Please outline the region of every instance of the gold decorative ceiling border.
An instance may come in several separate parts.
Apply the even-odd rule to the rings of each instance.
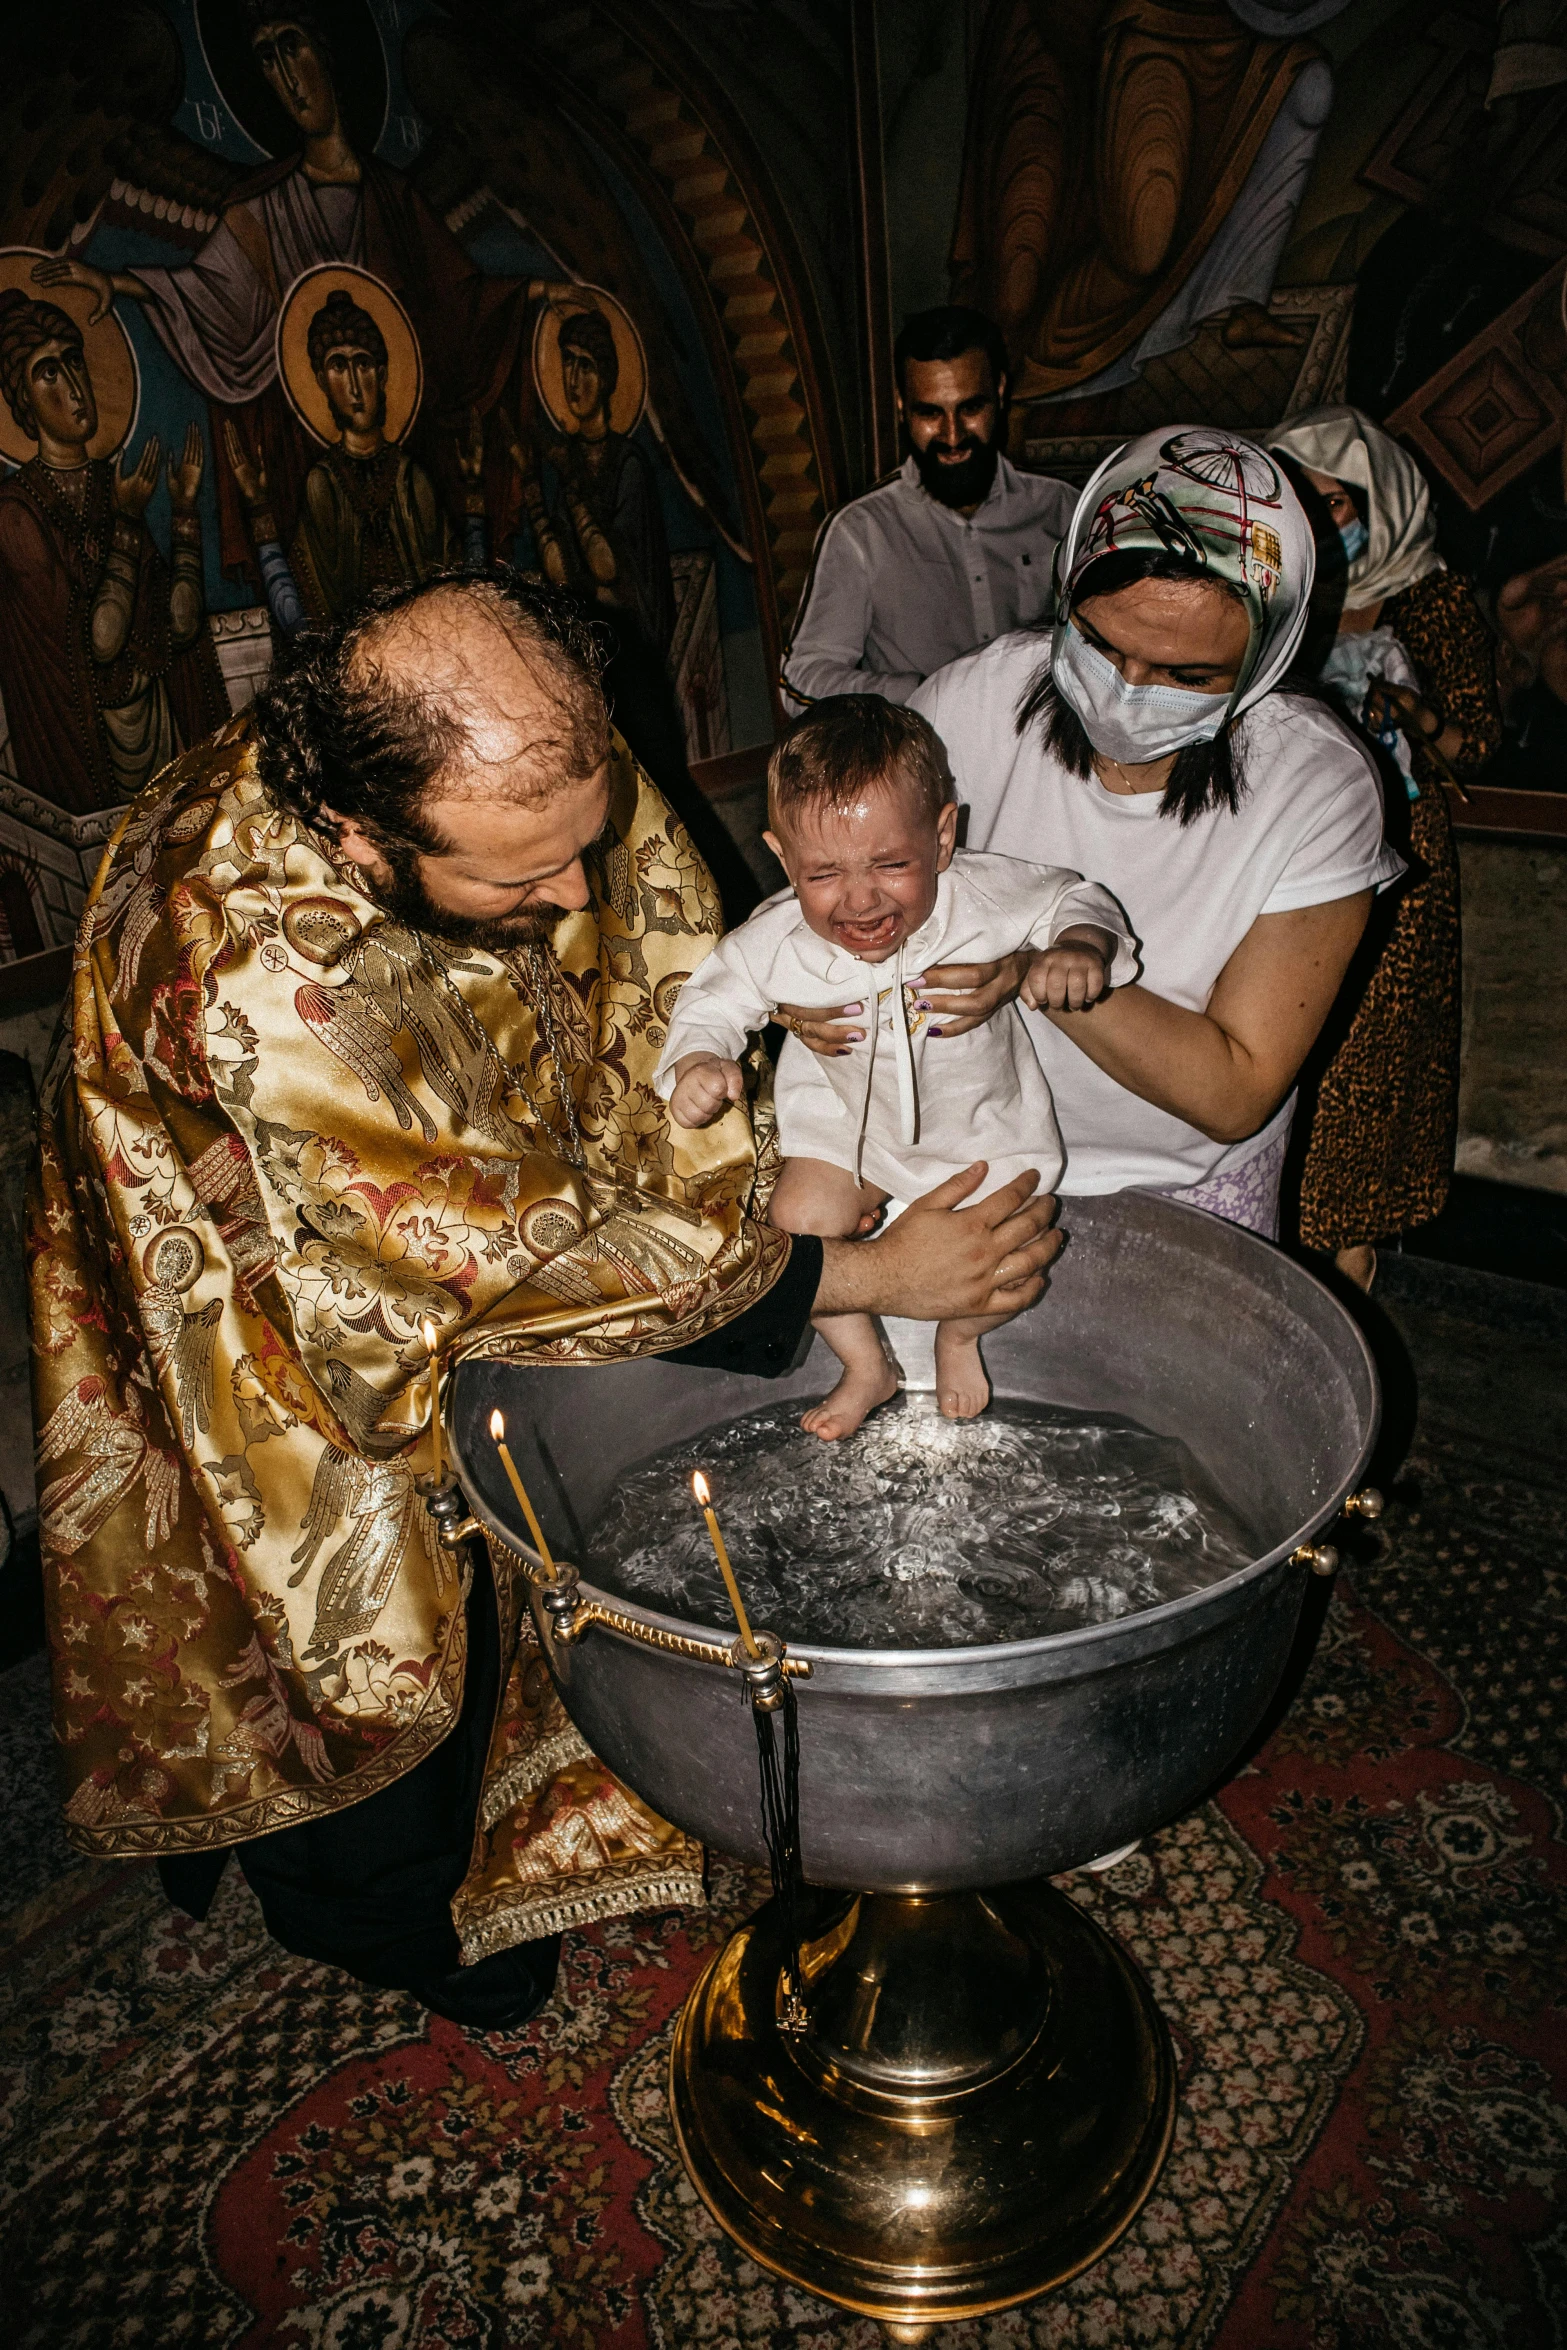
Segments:
[[[811,343],[796,270],[733,124],[720,122],[712,94],[693,90],[677,62],[600,0],[536,0],[527,17],[528,38],[584,124],[624,166],[667,228],[674,224],[693,264],[736,392],[754,464],[753,480],[742,483],[769,562],[757,581],[770,674],[776,676],[783,635],[805,585],[817,531],[838,498],[824,403],[809,357]]]

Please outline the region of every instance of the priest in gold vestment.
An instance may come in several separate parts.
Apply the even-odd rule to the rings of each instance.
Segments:
[[[868,1244],[792,1242],[767,1224],[764,1122],[744,1103],[701,1132],[672,1129],[651,1084],[673,995],[720,927],[713,887],[677,821],[609,727],[590,631],[558,591],[501,573],[385,593],[348,620],[300,639],[255,710],[173,764],[134,805],[105,858],[79,932],[68,1013],[45,1093],[32,1270],[41,1520],[68,1831],[90,1853],[158,1856],[170,1894],[200,1912],[233,1845],[275,1936],[473,2025],[517,2022],[549,1991],[559,1932],[608,1913],[701,1899],[701,1853],[590,1756],[554,1697],[506,1561],[476,1570],[466,1601],[415,1485],[429,1465],[425,1324],[448,1362],[477,1346],[544,1367],[652,1352],[764,1371],[787,1368],[812,1311],[847,1301],[936,1317],[1001,1293],[1031,1295],[1054,1244],[1047,1208],[1015,1187],[968,1211],[950,1184]]]

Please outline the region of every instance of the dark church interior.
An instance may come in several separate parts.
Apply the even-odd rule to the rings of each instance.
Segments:
[[[1567,1510],[1567,0],[308,0],[12,0],[0,37],[0,2333],[15,2350],[1133,2350],[1558,2350],[1567,2334],[1562,1531]]]

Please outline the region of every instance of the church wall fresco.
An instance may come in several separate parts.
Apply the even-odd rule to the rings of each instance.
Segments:
[[[628,695],[654,696],[674,755],[724,761],[772,734],[771,680],[823,516],[875,473],[854,181],[863,178],[850,26],[862,0],[320,0],[288,17],[245,0],[73,0],[9,11],[0,39],[0,995],[40,953],[58,965],[114,810],[165,748],[255,692],[281,634],[375,580],[483,550],[577,581],[615,629]],[[1024,463],[1079,479],[1120,438],[1172,418],[1262,428],[1320,402],[1350,397],[1414,448],[1433,480],[1449,559],[1473,573],[1500,624],[1535,759],[1566,761],[1567,513],[1561,450],[1567,423],[1567,7],[1547,0],[967,0],[876,0],[892,312],[953,292],[1001,315],[1016,355],[1012,451]],[[43,461],[34,393],[56,458],[87,450],[79,480]],[[337,293],[335,346],[315,314]]]
[[[0,45],[0,996],[35,1000],[62,959],[114,813],[170,753],[251,697],[281,640],[377,584],[496,554],[579,587],[605,619],[617,707],[673,760],[699,765],[771,739],[778,640],[858,428],[852,364],[846,410],[815,357],[843,338],[831,190],[786,228],[757,142],[678,25],[614,5],[440,6],[433,0],[319,0],[292,12],[253,0],[69,0],[10,13]],[[785,50],[841,68],[828,12],[802,10],[777,29]],[[830,142],[834,123],[808,106],[799,119]]]
[[[965,151],[951,200],[950,291],[999,317],[1014,355],[1013,452],[1030,466],[1080,481],[1121,440],[1164,422],[1195,420],[1263,430],[1315,406],[1349,400],[1405,442],[1430,478],[1446,559],[1473,578],[1493,626],[1508,734],[1462,817],[1567,836],[1567,746],[1567,7],[1554,0],[1122,0],[975,0],[969,11]],[[928,42],[923,67],[950,79],[950,60]]]

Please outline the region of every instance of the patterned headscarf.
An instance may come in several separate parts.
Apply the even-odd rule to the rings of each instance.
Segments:
[[[1249,643],[1225,716],[1231,719],[1275,687],[1289,668],[1304,632],[1315,571],[1314,536],[1299,500],[1268,452],[1238,435],[1203,426],[1156,431],[1122,447],[1101,465],[1085,487],[1055,561],[1055,619],[1058,632],[1066,626],[1083,577],[1092,565],[1112,553],[1171,553],[1189,560],[1194,568],[1238,590],[1248,612]]]
[[[1349,565],[1345,593],[1347,607],[1360,608],[1384,601],[1446,566],[1436,547],[1436,519],[1431,513],[1429,487],[1415,459],[1360,411],[1349,407],[1326,407],[1296,417],[1270,439],[1270,446],[1305,468],[1360,489],[1367,499],[1367,546]]]

